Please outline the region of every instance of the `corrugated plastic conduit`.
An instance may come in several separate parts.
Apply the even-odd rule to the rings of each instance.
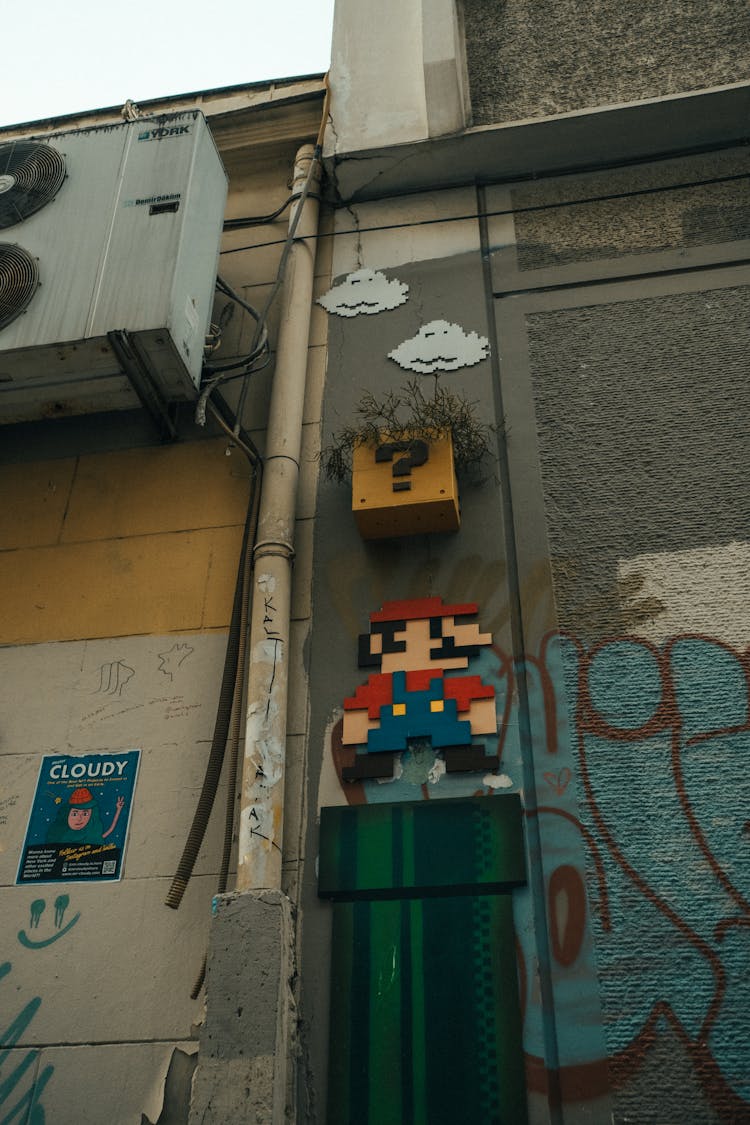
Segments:
[[[220,382],[220,375],[200,397],[199,408],[201,413],[209,409],[220,425],[249,458],[254,470],[252,489],[246,517],[225,660],[213,737],[204,779],[189,834],[165,901],[166,905],[177,911],[190,880],[214,804],[228,744],[230,749],[223,854],[219,872],[218,893],[226,891],[233,844],[238,758],[240,739],[247,636],[249,629],[253,551],[260,511],[262,462],[256,449],[245,444],[240,437],[242,410],[238,409],[234,430],[230,429],[208,396]],[[265,322],[272,300],[279,290],[301,211],[313,182],[322,149],[329,94],[326,74],[326,92],[322,121],[307,179],[299,195],[298,213],[291,221],[286,251],[282,256],[276,282],[260,316],[251,311],[257,320],[254,343],[265,335]],[[197,996],[205,975],[202,969],[192,995]],[[223,292],[235,299],[240,299],[223,281]]]
[[[230,758],[224,839],[218,890],[220,894],[226,890],[233,839],[241,716],[250,610],[253,547],[256,538],[261,496],[262,462],[254,446],[245,444],[239,435],[241,414],[239,410],[234,428],[230,429],[209,398],[210,393],[221,380],[217,380],[199,402],[201,410],[209,409],[219,424],[248,457],[254,470],[253,481],[244,530],[223,673],[212,743],[201,792],[184,850],[165,901],[166,905],[174,909],[179,907],[193,871],[214,803],[228,743],[230,747]],[[287,243],[272,293],[274,298],[280,287],[289,250],[293,244],[300,212],[309,193],[320,158],[329,100],[328,78],[326,74],[326,94],[321,125],[308,175],[299,198],[298,211],[291,223]],[[256,339],[263,335],[272,297],[266,303],[256,329]],[[193,991],[193,998],[197,996],[203,981],[205,962]],[[223,291],[233,297],[237,296],[222,282]]]
[[[260,471],[260,465],[250,461],[255,469],[244,529],[223,672],[212,742],[201,792],[184,849],[165,901],[166,905],[174,909],[179,907],[191,876],[214,803],[230,734],[230,721],[233,740],[230,744],[236,779],[241,704],[247,636],[248,605],[250,593],[250,571],[253,541],[257,523]],[[230,851],[233,827],[235,782],[227,794],[227,817],[229,822],[225,828],[224,855]],[[224,890],[226,886],[223,857],[220,878],[224,877]],[[229,836],[229,850],[225,842]]]

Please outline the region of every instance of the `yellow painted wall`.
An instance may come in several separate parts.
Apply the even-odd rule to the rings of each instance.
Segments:
[[[238,452],[226,457],[226,439],[221,439],[0,467],[0,645],[203,630],[228,626],[249,489],[250,467]]]

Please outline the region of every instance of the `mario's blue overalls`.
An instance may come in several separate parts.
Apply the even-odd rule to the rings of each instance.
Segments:
[[[471,745],[471,723],[467,720],[458,720],[456,699],[445,699],[443,677],[437,677],[431,680],[428,690],[416,691],[407,690],[405,671],[393,672],[392,681],[392,703],[380,707],[380,728],[368,731],[367,752],[395,752],[408,750],[408,740],[418,738],[429,739],[434,749],[457,746]]]

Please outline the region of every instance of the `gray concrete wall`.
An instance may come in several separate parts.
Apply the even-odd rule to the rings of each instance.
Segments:
[[[651,99],[740,82],[750,78],[750,20],[743,0],[716,0],[710,3],[688,0],[667,4],[618,3],[613,0],[601,0],[583,5],[571,0],[544,6],[532,0],[462,0],[473,123],[483,125],[572,112],[581,109]]]
[[[502,449],[506,439],[497,379],[498,343],[493,334],[491,298],[486,284],[476,193],[464,190],[350,208],[340,213],[333,268],[337,282],[357,268],[383,269],[388,279],[409,286],[408,300],[399,307],[370,316],[329,318],[329,363],[324,405],[323,444],[352,417],[362,391],[396,390],[411,376],[388,358],[388,352],[434,319],[444,319],[492,339],[490,358],[439,377],[442,385],[467,394],[482,421],[499,425],[481,481],[461,484],[462,529],[457,533],[364,542],[358,537],[351,511],[351,491],[345,486],[322,481],[318,490],[310,668],[309,815],[302,903],[301,1040],[304,1062],[304,1120],[324,1121],[326,1092],[328,986],[337,966],[329,964],[330,908],[318,901],[316,892],[317,810],[321,805],[439,798],[479,793],[535,791],[534,767],[521,747],[528,736],[528,716],[519,705],[519,685],[509,668],[518,644],[518,589],[507,532],[508,504]],[[495,649],[487,654],[480,672],[496,685],[503,758],[498,774],[457,774],[430,779],[427,768],[407,769],[391,783],[341,784],[335,750],[344,699],[366,675],[357,665],[357,635],[367,629],[369,616],[386,600],[438,595],[448,601],[477,601],[481,628],[492,632]],[[531,981],[539,975],[538,929],[543,923],[543,886],[535,873],[528,887],[516,894],[516,921]],[[534,984],[526,1035],[532,1067],[542,1068],[530,1088],[532,1121],[548,1121],[548,1104],[542,1092],[547,1030],[539,989]],[[541,619],[548,620],[552,608],[534,575],[527,575],[523,597]],[[579,970],[595,1015],[596,980],[592,974],[590,938]],[[582,860],[576,840],[566,840],[563,846]],[[568,808],[576,808],[572,786],[563,799]],[[595,1100],[593,1112],[606,1112],[606,1099]],[[536,828],[531,826],[528,846],[536,848]],[[417,375],[429,395],[431,378]]]
[[[303,893],[301,1038],[306,1064],[304,1120],[325,1120],[326,1041],[330,912],[315,897],[316,806],[348,802],[440,798],[444,791],[417,774],[349,789],[337,777],[334,748],[343,699],[365,675],[356,665],[356,637],[385,599],[433,595],[479,602],[479,617],[506,663],[482,669],[496,682],[503,744],[501,771],[526,804],[531,886],[514,897],[525,1005],[524,1044],[531,1121],[743,1121],[749,1119],[741,1053],[748,1003],[742,970],[747,907],[742,838],[747,793],[741,765],[747,754],[748,562],[744,423],[748,243],[744,197],[745,153],[730,152],[520,186],[440,193],[340,211],[333,270],[337,279],[366,266],[409,285],[408,302],[377,315],[329,319],[330,354],[324,406],[324,439],[351,418],[360,391],[397,387],[406,377],[387,357],[388,350],[436,316],[488,335],[492,358],[441,379],[477,400],[481,414],[499,424],[497,464],[481,486],[462,489],[463,526],[457,534],[364,543],[356,535],[345,487],[322,482],[318,494],[312,628],[309,816]],[[472,791],[492,792],[486,777]]]
[[[684,257],[689,251],[750,238],[750,205],[747,188],[750,159],[746,147],[714,153],[581,176],[571,176],[515,186],[510,193],[515,225],[518,270],[528,271],[571,264],[618,260],[641,253],[681,251]]]
[[[748,309],[747,240],[735,176],[748,173],[743,153],[727,153],[514,189],[513,203],[531,208],[516,219],[518,246],[499,236],[493,253],[498,332],[506,342],[501,369],[507,412],[516,527],[531,524],[530,541],[517,537],[521,574],[548,551],[555,608],[555,655],[527,614],[526,645],[550,671],[549,700],[561,724],[557,734],[571,745],[580,795],[580,823],[591,835],[585,865],[615,1120],[739,1121],[749,1117],[742,1060],[735,1048],[748,1000],[741,972],[744,924],[729,920],[748,913],[741,834],[748,787],[739,765],[747,753],[747,613],[748,561],[744,416]],[[577,1037],[563,1010],[557,1025],[562,1042]],[[536,440],[526,450],[513,441],[513,429],[530,431]],[[508,193],[487,194],[498,207]]]

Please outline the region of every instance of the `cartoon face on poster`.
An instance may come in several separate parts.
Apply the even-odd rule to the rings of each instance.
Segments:
[[[113,754],[47,755],[43,757],[18,871],[16,884],[120,880],[140,754],[140,749]]]

